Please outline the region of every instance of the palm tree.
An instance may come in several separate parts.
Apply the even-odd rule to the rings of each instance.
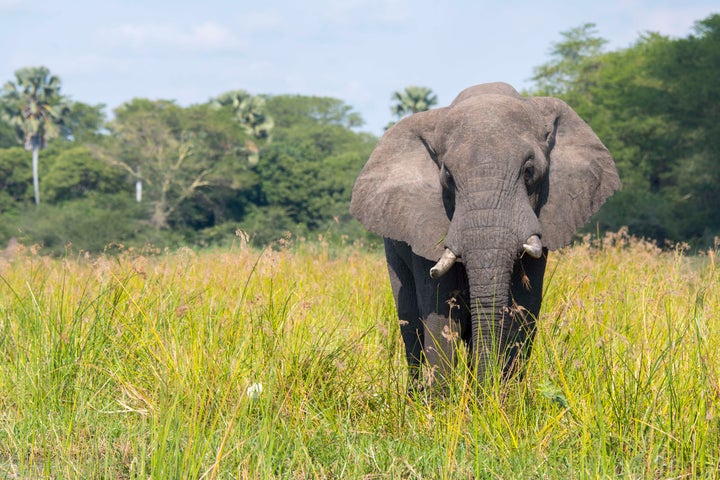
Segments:
[[[428,110],[432,107],[437,104],[437,97],[430,88],[417,86],[408,86],[402,91],[393,92],[392,99],[395,103],[391,107],[391,111],[399,119],[406,115]]]
[[[52,75],[46,67],[26,67],[15,71],[16,82],[8,82],[4,85],[2,95],[2,108],[0,112],[5,121],[14,127],[20,141],[24,143],[26,150],[32,151],[32,160],[34,195],[36,204],[40,203],[39,194],[38,161],[39,151],[47,146],[47,142],[60,135],[63,119],[69,112],[68,102],[59,93],[61,83],[59,77]]]
[[[274,126],[273,119],[266,113],[265,100],[262,96],[254,96],[243,90],[235,90],[221,95],[215,100],[215,104],[219,106],[230,106],[235,114],[237,119],[244,127],[248,133],[257,139],[269,139],[270,133]]]
[[[230,106],[237,120],[244,128],[249,135],[259,140],[263,139],[269,141],[271,132],[274,126],[274,120],[266,113],[265,102],[265,98],[258,96],[254,96],[243,90],[234,90],[223,94],[217,97],[212,103],[217,107]],[[248,155],[248,162],[252,165],[258,164],[259,158],[259,148],[255,142],[249,139],[246,143],[246,152]]]

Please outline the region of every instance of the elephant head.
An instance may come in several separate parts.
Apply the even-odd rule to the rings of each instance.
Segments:
[[[439,278],[456,261],[463,261],[467,273],[472,311],[473,349],[481,358],[488,353],[481,336],[490,334],[511,304],[509,289],[514,265],[523,253],[537,258],[547,249],[556,249],[567,245],[575,233],[620,185],[615,165],[608,151],[588,125],[562,100],[546,97],[523,97],[506,83],[493,83],[471,87],[460,93],[450,106],[412,115],[400,121],[383,135],[357,180],[352,195],[350,212],[370,230],[382,236],[408,243],[415,254],[437,263],[427,275]]]

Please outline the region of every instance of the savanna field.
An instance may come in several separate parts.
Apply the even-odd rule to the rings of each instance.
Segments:
[[[720,477],[720,272],[716,249],[692,255],[681,246],[664,250],[621,233],[586,241],[550,256],[539,330],[524,380],[479,387],[459,368],[446,395],[407,397],[404,357],[382,251],[304,243],[260,251],[242,245],[211,251],[141,252],[127,249],[105,257],[68,253],[65,258],[49,258],[23,246],[0,254],[0,478],[220,479],[245,478],[312,479],[338,478],[387,479],[628,478],[632,479],[711,478]]]

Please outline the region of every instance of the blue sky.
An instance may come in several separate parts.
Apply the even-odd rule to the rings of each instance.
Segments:
[[[355,108],[367,122],[363,129],[379,135],[390,119],[390,94],[409,85],[428,86],[438,95],[440,105],[448,104],[462,88],[487,81],[506,81],[519,89],[529,86],[534,67],[547,62],[552,43],[562,39],[559,33],[592,21],[611,50],[631,46],[643,32],[654,31],[677,38],[689,35],[695,22],[720,11],[717,0],[557,0],[553,1],[527,0],[342,0],[205,0],[199,3],[182,0],[65,0],[0,0],[0,83],[14,79],[13,71],[24,66],[44,65],[62,79],[63,93],[78,101],[105,104],[108,112],[134,97],[174,99],[181,105],[200,103],[231,89],[245,89],[252,93],[321,95],[339,98]]]

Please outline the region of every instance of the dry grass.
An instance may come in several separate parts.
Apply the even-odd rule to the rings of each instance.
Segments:
[[[525,380],[486,389],[479,395],[461,372],[444,398],[406,398],[402,349],[382,255],[351,248],[337,251],[310,243],[264,253],[241,247],[213,252],[178,251],[147,256],[129,250],[116,257],[51,259],[22,248],[0,258],[0,477],[21,478],[712,478],[720,474],[720,276],[717,266],[717,250],[687,257],[681,247],[663,252],[622,232],[551,255],[538,341]]]

